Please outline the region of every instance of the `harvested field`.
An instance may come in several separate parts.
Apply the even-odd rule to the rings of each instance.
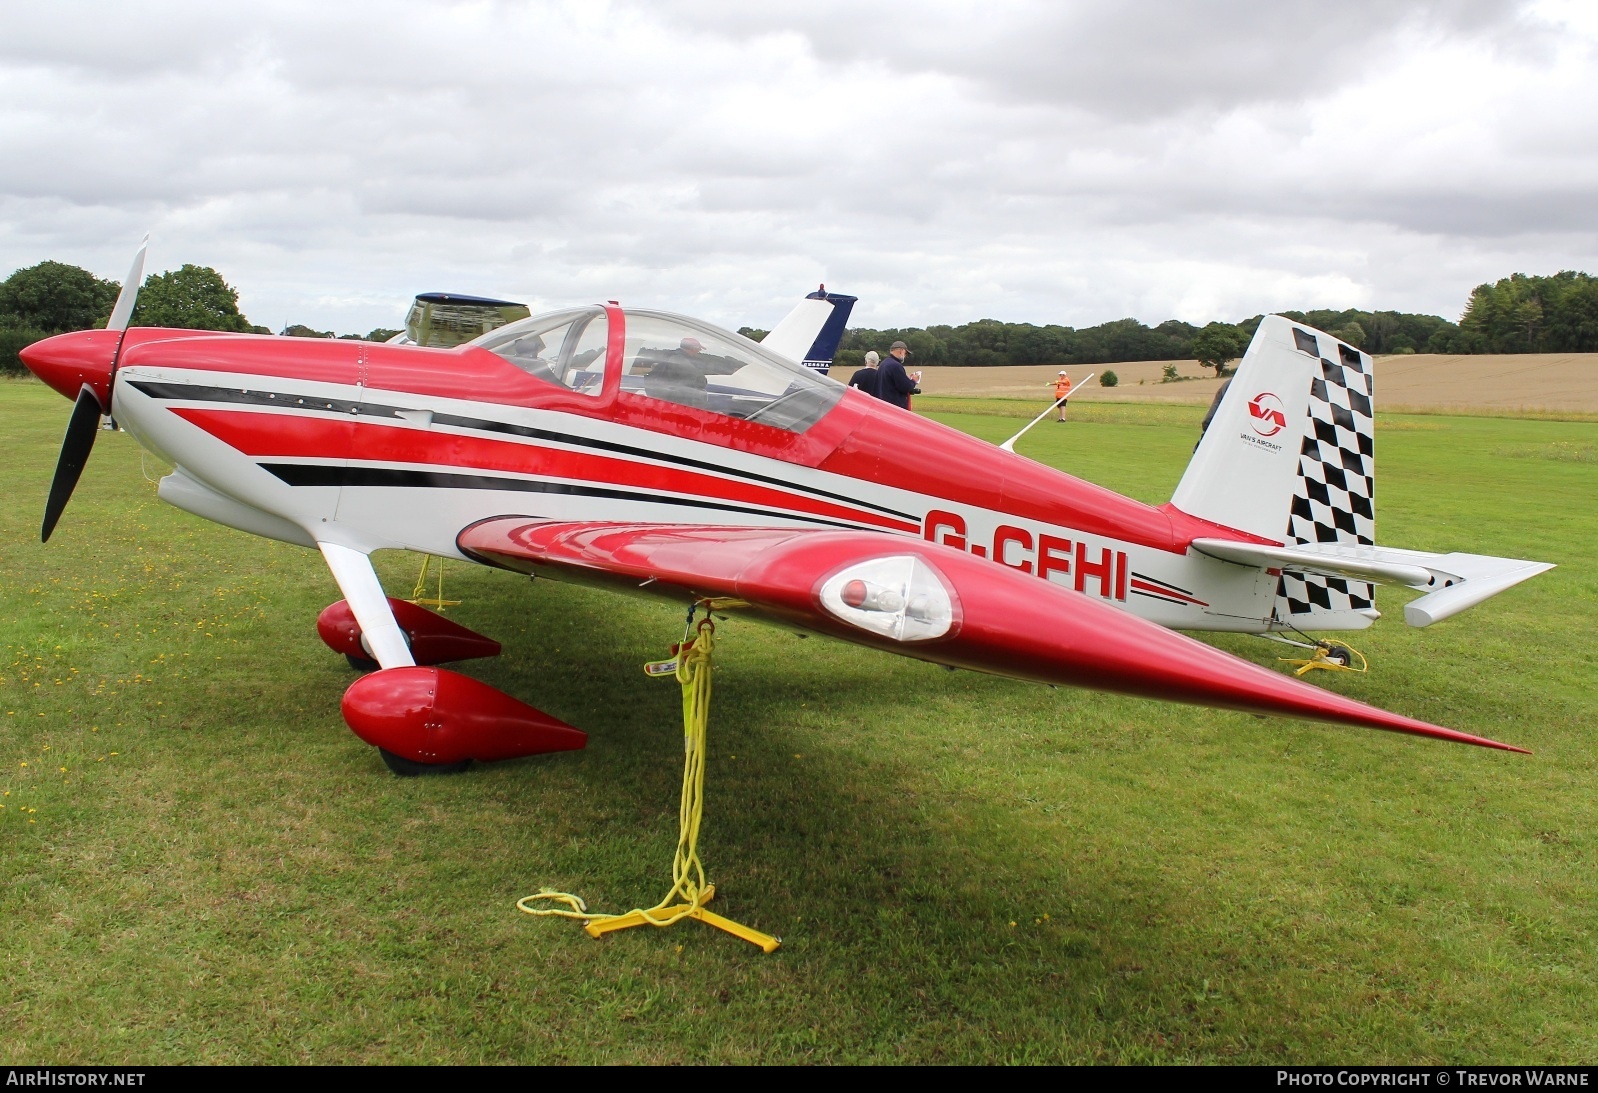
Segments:
[[[1377,358],[1377,406],[1386,411],[1498,412],[1548,414],[1598,414],[1598,354],[1441,355],[1417,354]],[[1114,389],[1101,388],[1095,380],[1072,399],[1083,401],[1148,402],[1207,405],[1220,382],[1194,361],[1175,361],[1182,382],[1161,383],[1166,361],[1145,361],[1102,365],[1072,365],[1068,369],[1074,381],[1108,369],[1115,371],[1121,383]],[[985,368],[931,367],[924,369],[923,390],[929,395],[1022,399],[1037,402],[1040,409],[1048,401],[1058,365]]]

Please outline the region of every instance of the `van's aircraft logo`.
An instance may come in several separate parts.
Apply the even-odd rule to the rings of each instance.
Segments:
[[[1286,419],[1281,400],[1275,394],[1268,392],[1261,392],[1247,403],[1251,419],[1250,423],[1255,432],[1262,437],[1271,437],[1286,428]]]

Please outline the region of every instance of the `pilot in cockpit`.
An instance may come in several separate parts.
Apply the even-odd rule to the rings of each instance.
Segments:
[[[505,356],[523,370],[539,378],[559,383],[552,362],[542,358],[547,345],[539,334],[533,333],[514,340],[503,352]]]
[[[667,353],[652,367],[646,379],[646,393],[651,397],[699,408],[708,407],[707,381],[699,359],[704,347],[697,338],[690,336],[682,338],[678,348]]]
[[[507,355],[523,361],[541,360],[546,344],[541,335],[536,333],[526,335],[513,341],[506,351]]]

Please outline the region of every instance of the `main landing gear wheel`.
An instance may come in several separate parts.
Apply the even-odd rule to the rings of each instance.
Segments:
[[[429,774],[449,774],[465,772],[471,765],[472,759],[462,760],[454,763],[438,764],[423,763],[407,759],[383,748],[378,748],[385,765],[396,775],[402,777],[414,777]]]
[[[353,654],[346,653],[345,655],[350,668],[357,672],[364,674],[378,670],[380,665],[374,660],[357,656]]]

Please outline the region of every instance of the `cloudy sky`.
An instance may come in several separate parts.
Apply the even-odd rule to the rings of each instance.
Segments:
[[[153,231],[150,270],[210,264],[235,285],[252,322],[358,332],[399,323],[410,296],[428,289],[499,295],[540,307],[610,298],[690,312],[729,325],[769,326],[816,283],[861,296],[856,322],[888,327],[990,318],[1087,325],[1125,316],[1206,321],[1286,308],[1370,306],[1457,316],[1471,286],[1509,273],[1598,268],[1598,4],[1572,2],[1227,0],[1126,2],[877,0],[580,2],[57,2],[7,6],[0,62],[0,275],[49,257],[120,279],[140,235]]]

